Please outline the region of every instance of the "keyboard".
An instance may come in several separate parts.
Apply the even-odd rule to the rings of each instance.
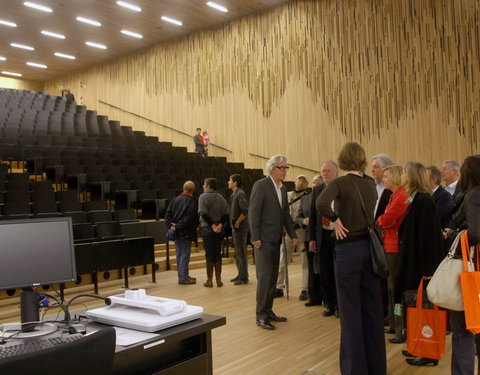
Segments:
[[[10,343],[6,346],[0,346],[0,358],[7,358],[15,356],[22,354],[29,353],[68,343],[79,339],[83,337],[83,334],[79,333],[74,334],[66,335],[48,338],[34,339],[22,341],[24,342],[10,344]]]

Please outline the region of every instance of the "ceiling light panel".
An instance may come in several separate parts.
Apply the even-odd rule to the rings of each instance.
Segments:
[[[55,52],[54,55],[58,57],[67,58],[65,59],[75,60],[76,58],[76,57],[71,55],[65,54],[59,52]]]
[[[7,59],[5,57],[1,56],[0,57],[0,61],[6,61]]]
[[[27,62],[26,65],[27,65],[40,68],[45,69],[47,68],[47,65],[37,63],[33,62]]]
[[[32,51],[36,49],[35,48],[30,46],[20,44],[16,43],[11,43],[10,45],[13,47],[23,49]]]
[[[211,7],[216,9],[222,12],[228,12],[228,9],[214,2],[208,1],[206,4]]]
[[[93,20],[83,17],[77,17],[76,20],[80,22],[86,23],[97,27],[101,26],[101,23],[97,21]]]
[[[41,34],[52,37],[60,39],[65,39],[65,36],[61,34],[56,33],[48,31],[43,30],[42,29]]]
[[[3,25],[11,27],[18,27],[16,26],[18,25],[13,22],[1,19],[0,20],[0,24]]]
[[[5,71],[0,72],[5,75],[8,75],[17,77],[21,77],[22,75],[23,74],[11,72]]]
[[[176,25],[181,26],[183,25],[182,22],[181,22],[177,20],[166,16],[162,16],[161,18],[163,21],[171,23]]]
[[[24,2],[24,4],[25,6],[39,10],[50,13],[54,11],[50,8],[46,6],[39,4],[31,2]]]
[[[107,49],[107,46],[106,46],[102,44],[88,41],[84,43],[87,45],[95,48],[102,49]]]
[[[143,39],[143,35],[127,30],[121,30],[121,32],[122,34],[130,36],[141,39],[142,37]]]
[[[118,5],[123,7],[137,12],[141,12],[141,8],[133,4],[128,3],[123,1],[117,1],[117,3]]]

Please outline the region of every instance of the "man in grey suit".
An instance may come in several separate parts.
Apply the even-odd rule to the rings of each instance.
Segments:
[[[272,330],[275,328],[270,321],[283,322],[288,319],[276,315],[272,310],[278,274],[281,242],[284,227],[292,240],[292,244],[296,247],[297,239],[292,219],[289,213],[286,187],[282,183],[289,169],[286,157],[282,155],[274,155],[268,161],[266,167],[268,176],[256,182],[253,187],[251,194],[249,212],[251,240],[255,250],[255,256],[257,283],[256,312],[257,325],[264,329]]]

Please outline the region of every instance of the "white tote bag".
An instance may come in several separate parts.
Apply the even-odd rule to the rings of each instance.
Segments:
[[[427,287],[428,298],[431,303],[450,310],[463,311],[464,309],[460,278],[460,273],[464,272],[462,259],[454,259],[455,252],[459,243],[461,235],[464,231],[461,231],[456,237],[451,247],[447,256],[440,264],[431,279]]]

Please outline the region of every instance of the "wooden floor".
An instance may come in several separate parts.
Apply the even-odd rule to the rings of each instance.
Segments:
[[[335,375],[339,374],[338,356],[339,342],[339,320],[334,317],[325,318],[321,315],[323,307],[305,307],[303,302],[298,299],[300,292],[300,268],[297,257],[290,268],[291,296],[289,302],[285,297],[274,300],[274,311],[279,315],[288,316],[288,322],[275,324],[277,328],[274,332],[258,328],[255,323],[255,295],[256,283],[254,275],[254,266],[250,266],[251,280],[249,285],[235,286],[228,281],[236,275],[236,267],[232,264],[225,265],[223,270],[224,288],[206,288],[201,285],[205,278],[203,269],[191,270],[191,276],[197,277],[197,285],[177,285],[176,271],[166,271],[158,273],[157,284],[152,284],[147,276],[140,276],[131,279],[131,287],[141,287],[147,289],[147,294],[165,297],[183,299],[190,304],[203,306],[206,313],[226,316],[228,324],[213,331],[213,362],[215,375],[287,375],[316,374]],[[405,344],[387,344],[388,375],[441,375],[450,373],[450,335],[447,340],[447,353],[437,367],[413,367],[406,364],[400,350],[405,349]],[[99,292],[105,296],[122,292],[122,280],[101,283]],[[17,308],[15,302],[0,301],[0,323],[8,321],[17,321],[19,317],[5,319],[4,312]],[[89,307],[100,305],[97,301],[82,300]],[[82,292],[90,292],[89,287],[83,287]]]

